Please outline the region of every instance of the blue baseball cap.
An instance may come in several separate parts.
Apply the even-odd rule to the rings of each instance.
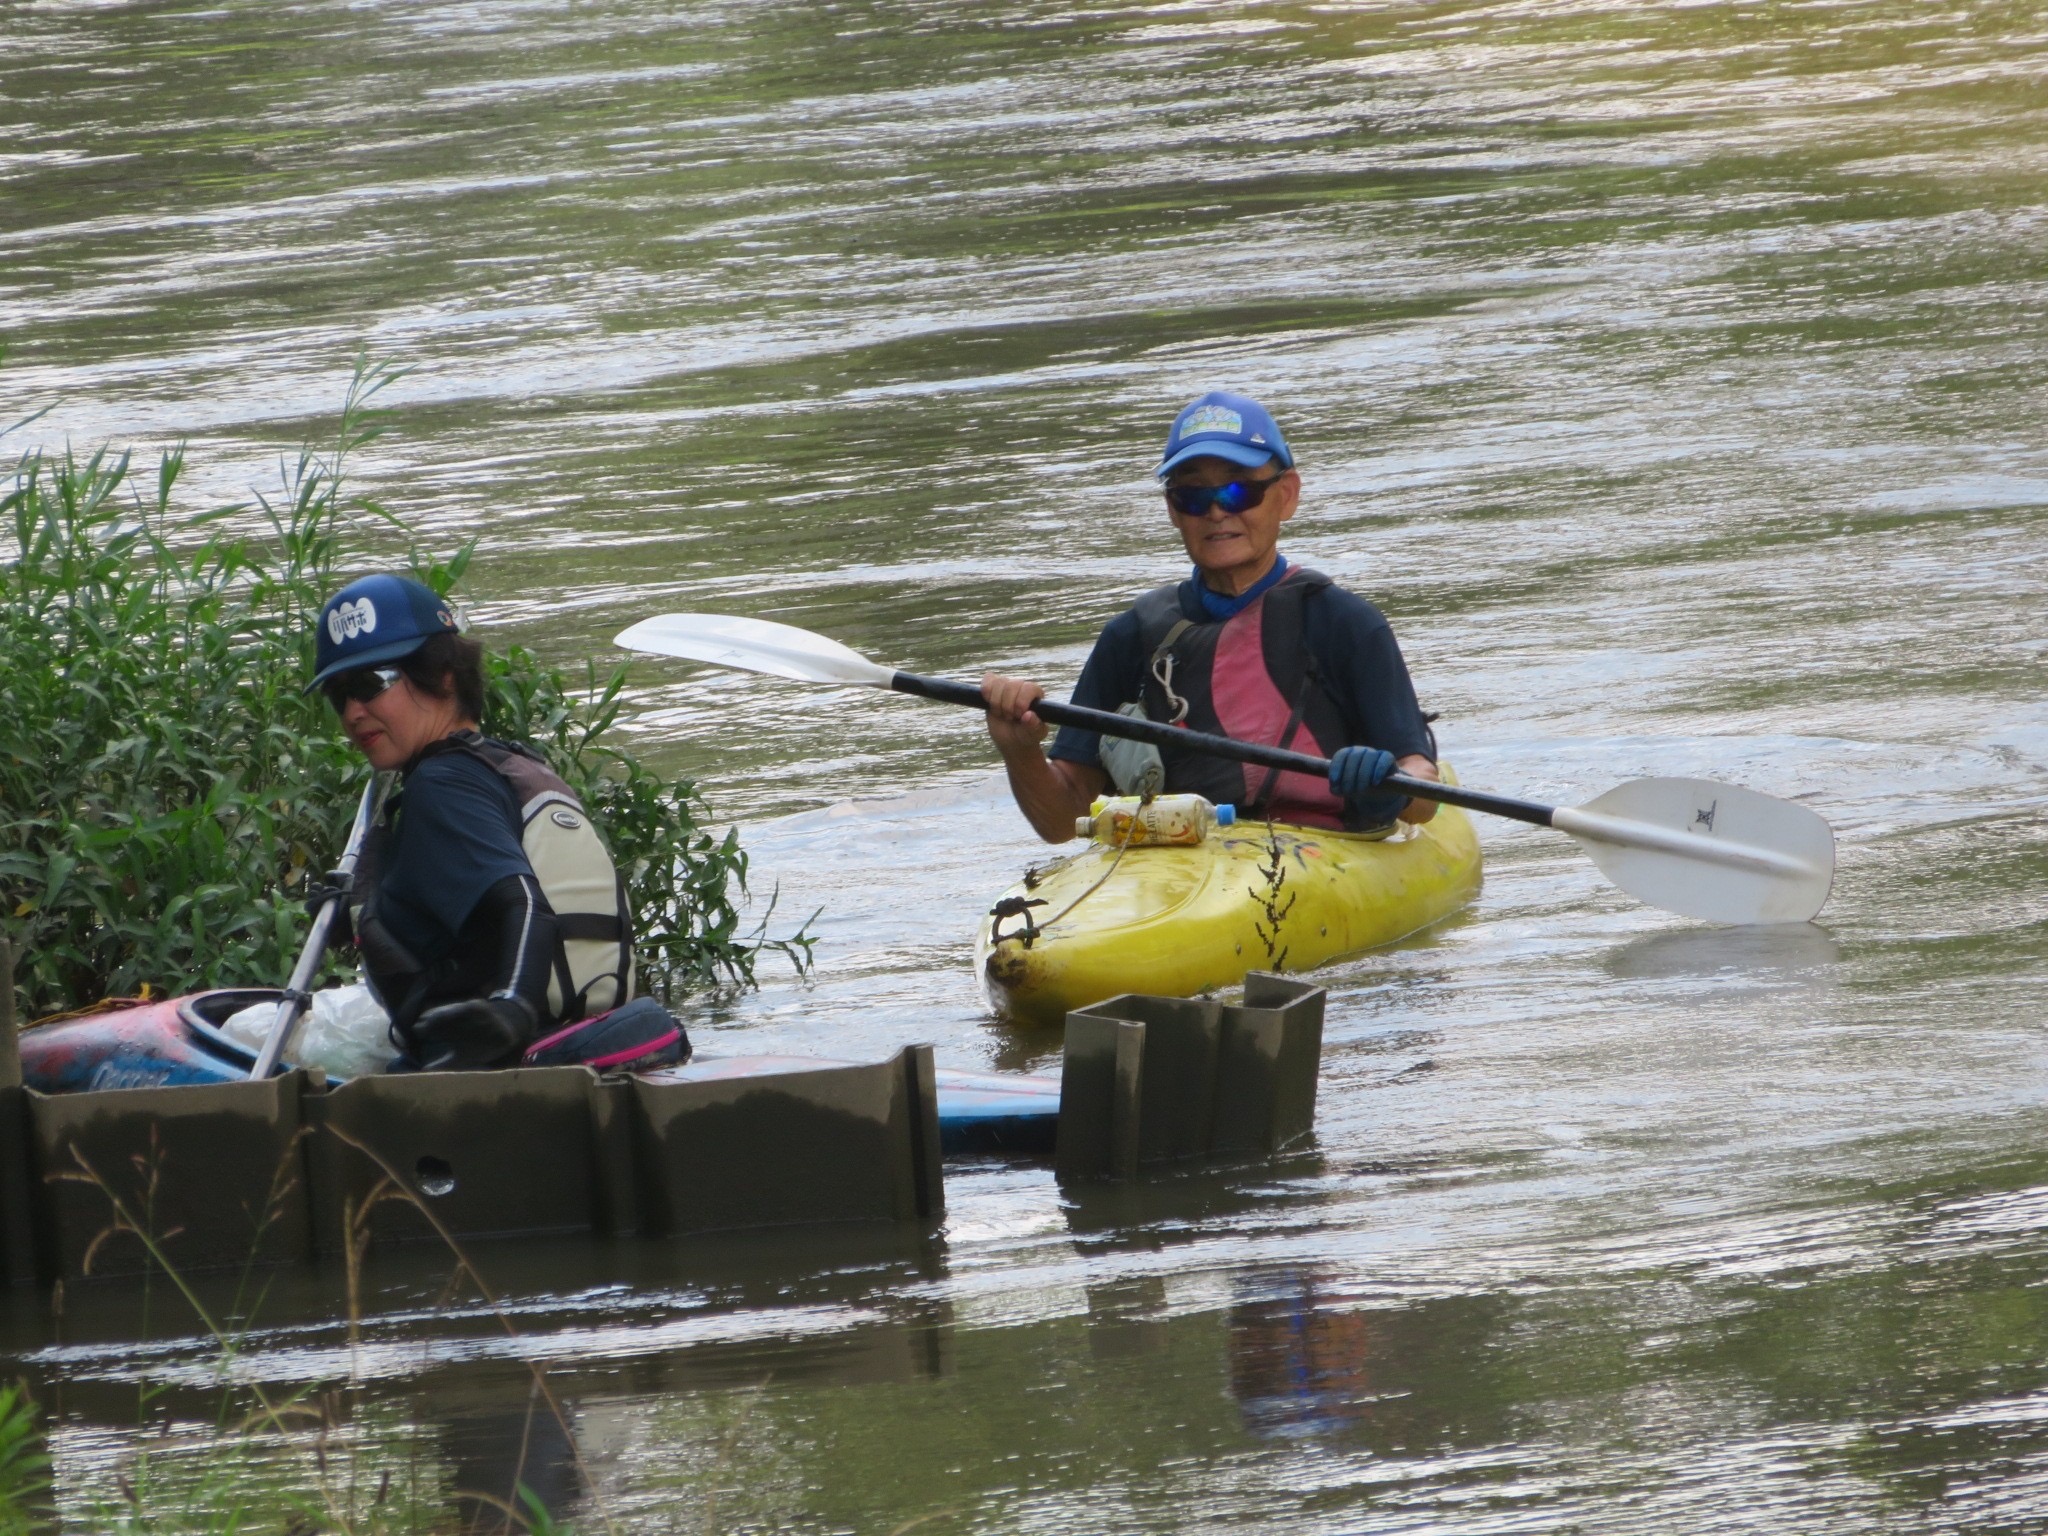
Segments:
[[[316,631],[316,671],[306,691],[312,691],[337,674],[396,660],[412,654],[437,634],[458,632],[457,620],[446,601],[421,582],[395,575],[381,574],[360,578],[337,591],[324,602]]]
[[[1263,406],[1247,396],[1213,390],[1182,409],[1170,431],[1157,476],[1162,479],[1183,462],[1199,457],[1216,457],[1247,467],[1254,467],[1276,459],[1283,470],[1294,468],[1294,459],[1275,420]]]

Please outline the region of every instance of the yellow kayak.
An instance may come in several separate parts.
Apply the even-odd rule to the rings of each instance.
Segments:
[[[1478,841],[1466,812],[1445,805],[1431,821],[1378,837],[1256,821],[1214,830],[1197,846],[1134,846],[1118,852],[1099,843],[1026,876],[979,924],[976,970],[997,1013],[1019,1023],[1057,1023],[1069,1011],[1127,992],[1180,997],[1239,984],[1249,970],[1305,971],[1398,939],[1440,920],[1470,902],[1481,882]]]

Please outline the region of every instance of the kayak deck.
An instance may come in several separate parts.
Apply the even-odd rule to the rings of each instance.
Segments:
[[[1027,876],[980,922],[976,969],[997,1014],[1020,1023],[1055,1024],[1069,1012],[1126,992],[1181,997],[1237,985],[1249,971],[1302,972],[1403,938],[1466,906],[1480,887],[1481,863],[1477,838],[1467,814],[1447,805],[1427,824],[1402,824],[1385,837],[1255,822],[1212,833],[1200,846],[1136,846],[1122,852],[1097,844]]]

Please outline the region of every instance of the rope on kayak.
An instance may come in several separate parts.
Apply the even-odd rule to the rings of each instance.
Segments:
[[[1029,909],[1046,904],[1041,900],[1008,898],[998,902],[990,914],[994,921],[990,934],[991,947],[1009,939],[1018,939],[1026,949],[1030,948],[1039,934],[1063,919],[1104,885],[1114,873],[1126,851],[1131,846],[1139,828],[1139,819],[1134,816],[1129,819],[1122,840],[1117,844],[1115,854],[1102,875],[1057,913],[1040,921],[1034,920]],[[1000,926],[1005,917],[1021,916],[1025,926],[1020,930],[1005,934]],[[1031,885],[1027,875],[1027,889]]]
[[[87,1006],[45,1015],[21,1024],[19,1028],[23,1033],[50,1025],[112,1012],[123,1011],[162,1001],[164,996],[155,992],[145,983],[139,996],[107,996]]]
[[[1126,851],[1132,844],[1138,829],[1139,818],[1133,815],[1129,820],[1123,838],[1116,848],[1114,856],[1101,876],[1060,911],[1036,926],[1043,928],[1048,928],[1063,919],[1105,884],[1114,873]]]

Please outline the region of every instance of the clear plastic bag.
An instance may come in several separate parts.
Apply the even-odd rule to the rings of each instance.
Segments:
[[[360,983],[316,991],[285,1055],[290,1064],[316,1068],[343,1079],[382,1072],[397,1053],[389,1038],[389,1019],[366,984]],[[224,1021],[223,1031],[240,1043],[260,1052],[282,1004],[265,1002],[240,1010]]]

